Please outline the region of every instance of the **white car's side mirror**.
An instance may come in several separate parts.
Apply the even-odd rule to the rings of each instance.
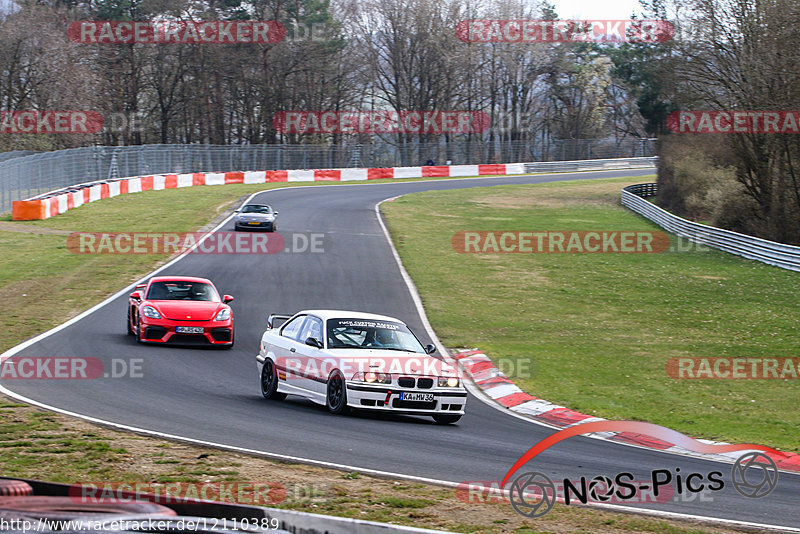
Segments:
[[[313,337],[309,337],[305,340],[305,344],[316,348],[321,349],[324,347],[323,342]]]

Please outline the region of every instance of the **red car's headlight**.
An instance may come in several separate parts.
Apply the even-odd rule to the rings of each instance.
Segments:
[[[225,308],[221,310],[220,310],[216,316],[214,321],[224,321],[230,319],[232,314],[231,313],[231,309],[229,308]]]
[[[143,307],[141,312],[145,317],[153,319],[160,319],[162,318],[158,311],[153,307],[148,305]]]

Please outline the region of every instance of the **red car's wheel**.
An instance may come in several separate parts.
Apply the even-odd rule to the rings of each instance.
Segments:
[[[126,325],[127,329],[127,333],[128,335],[132,335],[135,333],[134,332],[131,326],[131,318],[130,307],[128,308],[127,319],[127,323]]]
[[[137,325],[136,339],[138,343],[144,343],[143,332],[143,328],[140,319],[137,324],[138,326]]]

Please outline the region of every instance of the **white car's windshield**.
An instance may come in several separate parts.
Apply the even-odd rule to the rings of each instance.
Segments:
[[[392,350],[425,353],[421,344],[411,331],[404,325],[400,323],[368,319],[340,318],[342,319],[328,319],[327,326],[328,349],[343,348],[354,348]]]

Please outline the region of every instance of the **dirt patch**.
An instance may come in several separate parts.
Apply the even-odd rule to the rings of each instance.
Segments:
[[[526,286],[532,284],[538,286],[549,284],[550,280],[546,275],[544,270],[538,269],[533,269],[530,265],[526,268],[515,268],[511,266],[499,255],[475,255],[481,260],[491,265],[492,272],[491,279],[502,282],[525,282]]]
[[[483,207],[507,209],[525,209],[535,207],[553,207],[557,208],[577,206],[583,207],[590,206],[606,206],[619,204],[619,196],[621,189],[629,184],[623,183],[589,183],[571,186],[561,186],[557,191],[552,191],[547,188],[539,188],[527,196],[516,192],[489,192],[483,199],[474,201],[476,205]]]
[[[68,235],[73,232],[65,230],[61,230],[50,228],[42,227],[16,222],[0,221],[0,231],[4,231],[33,234],[54,235]]]

